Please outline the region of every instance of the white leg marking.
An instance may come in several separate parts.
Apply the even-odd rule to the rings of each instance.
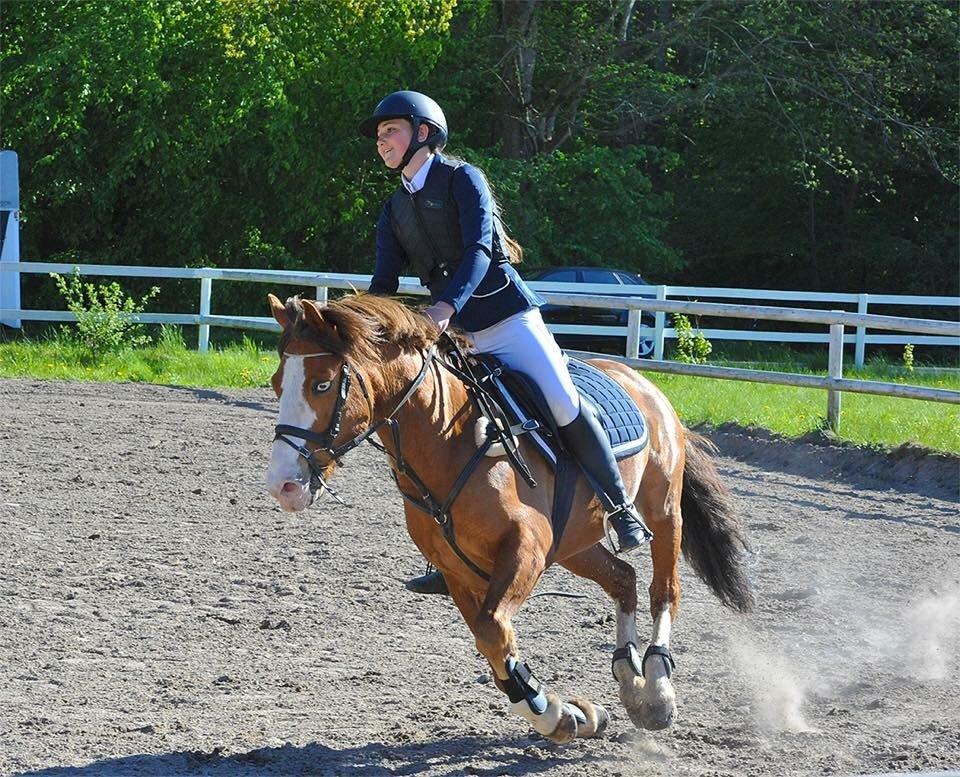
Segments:
[[[563,705],[557,694],[549,693],[547,697],[548,703],[547,709],[539,715],[532,711],[525,700],[510,704],[511,711],[527,720],[538,733],[547,736],[555,732],[559,723],[563,710]]]
[[[618,648],[626,646],[629,642],[638,643],[637,629],[636,624],[636,613],[625,613],[618,604],[617,607],[617,636],[616,643]]]
[[[617,632],[616,643],[618,648],[626,647],[629,643],[638,644],[636,621],[636,613],[627,613],[617,604]],[[621,685],[625,683],[630,684],[636,676],[630,662],[626,660],[616,660],[613,665],[613,671],[618,681]],[[642,654],[641,652],[635,659],[639,665]],[[642,683],[642,678],[638,679]]]
[[[278,423],[295,426],[299,428],[310,429],[316,421],[316,414],[304,398],[305,369],[303,357],[287,356],[284,368]],[[273,445],[266,480],[268,491],[278,498],[284,483],[291,481],[301,483],[305,491],[309,480],[304,463],[294,449],[277,439]],[[301,446],[305,441],[301,438],[289,438]]]
[[[665,606],[655,620],[653,630],[652,644],[664,647],[669,649],[669,642],[672,623],[669,607]],[[668,680],[666,661],[663,657],[656,655],[650,655],[644,667],[645,675],[648,683],[655,683],[661,679]]]
[[[664,608],[657,617],[654,623],[652,643],[653,644],[669,648],[669,642],[672,625],[672,619],[670,613],[669,606],[664,606]]]

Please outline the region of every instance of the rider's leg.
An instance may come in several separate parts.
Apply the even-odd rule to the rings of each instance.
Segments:
[[[606,433],[589,405],[582,403],[579,415],[570,423],[559,428],[562,441],[584,470],[604,505],[610,523],[616,532],[619,542],[618,553],[632,552],[654,538],[628,495]]]
[[[627,494],[606,433],[590,410],[581,411],[580,398],[567,369],[564,356],[544,323],[537,308],[532,308],[486,330],[472,334],[475,350],[496,355],[509,367],[530,377],[541,390],[560,429],[564,444],[578,461],[607,510],[609,519],[618,536],[620,553],[635,550],[653,538]]]

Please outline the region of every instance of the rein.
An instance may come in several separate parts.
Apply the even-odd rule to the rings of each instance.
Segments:
[[[497,440],[492,434],[478,448],[461,471],[446,498],[441,502],[436,499],[421,478],[403,457],[400,425],[396,417],[401,408],[408,402],[426,378],[431,364],[435,361],[470,386],[478,388],[476,382],[464,380],[464,373],[443,359],[437,359],[437,346],[435,343],[423,356],[423,366],[391,413],[368,427],[365,431],[338,446],[333,445],[339,433],[344,409],[354,373],[369,408],[372,422],[373,404],[361,372],[351,368],[345,358],[342,365],[340,387],[328,428],[320,433],[287,424],[276,424],[274,441],[281,440],[295,450],[307,463],[311,476],[311,487],[326,491],[343,506],[347,505],[325,481],[321,466],[313,456],[319,451],[325,453],[340,465],[342,456],[366,441],[389,456],[393,462],[391,474],[403,498],[418,509],[432,516],[441,529],[447,542],[460,559],[476,574],[486,581],[490,581],[490,575],[471,560],[456,543],[451,512],[453,503],[488,450]],[[371,438],[383,425],[390,428],[396,454],[392,454],[383,443]],[[419,493],[415,495],[409,493],[400,486],[398,473],[406,477]],[[312,451],[289,438],[298,437],[317,445]],[[309,357],[332,355],[328,353],[290,354],[283,355]]]

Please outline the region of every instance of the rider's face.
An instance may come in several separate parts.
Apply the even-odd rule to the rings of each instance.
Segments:
[[[395,169],[399,167],[412,139],[412,125],[406,119],[392,119],[379,123],[377,130],[377,149],[378,153],[388,167]]]

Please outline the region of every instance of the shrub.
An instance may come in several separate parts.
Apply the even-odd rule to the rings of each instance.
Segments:
[[[66,337],[75,339],[85,350],[88,357],[96,361],[110,353],[115,353],[126,347],[140,347],[152,342],[144,332],[143,325],[134,320],[135,315],[144,311],[147,303],[160,292],[158,287],[152,287],[139,301],[126,294],[118,283],[96,284],[82,281],[79,270],[75,269],[70,277],[66,278],[56,273],[51,273],[60,294],[66,303],[67,309],[76,316],[76,335],[66,326],[63,331]]]
[[[678,362],[693,364],[702,364],[707,361],[707,357],[712,351],[712,345],[699,329],[694,333],[693,328],[687,316],[680,314],[673,314],[673,321],[676,334],[675,358]]]
[[[911,342],[904,346],[903,355],[903,362],[905,369],[909,372],[913,372],[914,368],[914,346]]]

